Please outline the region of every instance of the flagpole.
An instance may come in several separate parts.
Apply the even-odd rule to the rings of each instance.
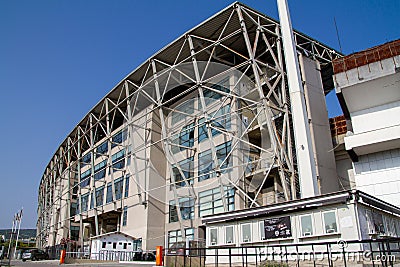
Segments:
[[[9,243],[7,256],[9,261],[9,265],[10,265],[11,257],[10,258],[11,248],[13,235],[15,222],[15,215],[14,215],[12,227],[11,232]]]
[[[18,230],[16,240],[16,244],[14,252],[14,258],[16,258],[16,254],[18,243],[19,236],[21,223],[23,214],[23,208],[21,208],[21,209],[18,216],[17,220],[19,221],[18,228]]]

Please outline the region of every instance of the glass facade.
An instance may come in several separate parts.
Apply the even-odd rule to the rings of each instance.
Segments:
[[[311,236],[313,235],[313,231],[312,216],[310,215],[305,215],[300,217],[301,228],[301,232],[302,236]]]
[[[203,152],[199,153],[198,158],[198,180],[199,182],[210,178],[216,175],[214,162],[212,158],[212,153],[211,149],[210,149]],[[232,166],[231,155],[228,156],[231,150],[231,141],[229,141],[220,145],[216,147],[216,154],[218,162],[220,165],[221,174],[229,171],[225,168]]]
[[[219,187],[213,189],[205,191],[199,193],[199,217],[220,213],[224,211],[223,201],[221,195],[221,191]],[[225,200],[227,205],[228,211],[234,211],[234,189],[229,189],[226,187],[224,187]]]
[[[183,240],[181,230],[174,230],[168,232],[168,247],[171,248],[171,247],[180,248],[185,247],[186,240]],[[190,240],[194,240],[194,229],[192,228],[187,228],[186,230],[185,228],[185,233],[186,239]]]
[[[180,212],[182,217],[182,220],[194,219],[194,200],[190,198],[180,198],[179,201]],[[177,207],[174,200],[171,200],[169,204],[169,222],[175,222],[179,221],[178,216]]]
[[[193,184],[194,166],[193,160],[194,158],[192,157],[190,158],[189,158],[179,162],[178,164],[173,166],[172,171],[173,169],[173,176],[174,180],[170,181],[173,183],[175,181],[176,186],[181,187],[181,186],[185,186],[186,184],[183,177],[182,178],[181,172],[182,172],[185,178],[189,180],[186,181],[190,184]]]

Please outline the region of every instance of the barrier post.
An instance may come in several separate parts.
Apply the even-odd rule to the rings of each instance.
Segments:
[[[156,249],[156,266],[162,266],[163,264],[163,246],[157,246]]]
[[[62,251],[61,249],[60,259],[60,263],[59,261],[60,265],[65,263],[66,250],[64,249]]]

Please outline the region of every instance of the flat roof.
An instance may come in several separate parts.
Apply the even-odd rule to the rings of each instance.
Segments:
[[[365,65],[385,59],[400,55],[400,39],[399,39],[358,52],[348,55],[344,57],[333,60],[333,64],[334,74],[342,72]]]
[[[382,200],[358,190],[351,190],[347,191],[341,191],[317,196],[313,197],[294,200],[258,207],[221,213],[213,215],[204,216],[201,223],[206,224],[210,224],[229,221],[243,220],[262,216],[266,216],[272,213],[280,213],[285,214],[291,212],[307,209],[314,208],[341,203],[347,203],[351,200],[354,200],[358,203],[364,204],[400,216],[400,208]]]

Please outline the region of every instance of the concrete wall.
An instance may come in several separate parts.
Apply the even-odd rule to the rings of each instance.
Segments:
[[[320,67],[318,62],[300,54],[299,58],[306,102],[308,116],[309,120],[315,160],[316,166],[316,173],[319,180],[320,192],[322,194],[339,191],[340,187],[336,173],[336,168],[329,123],[326,102],[320,72]]]
[[[359,161],[353,163],[357,188],[365,192],[397,206],[400,206],[400,148],[391,150],[365,155],[359,157]]]

